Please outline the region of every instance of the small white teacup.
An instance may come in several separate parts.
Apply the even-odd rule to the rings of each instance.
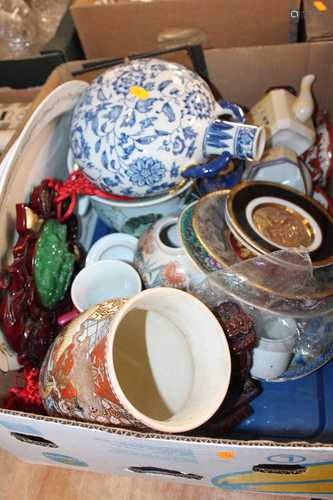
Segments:
[[[71,289],[71,298],[77,310],[81,312],[96,304],[102,303],[107,300],[118,298],[131,298],[142,290],[142,285],[140,277],[136,270],[130,265],[124,262],[116,260],[104,260],[93,263],[80,271],[74,280]]]
[[[293,353],[293,348],[295,344],[297,336],[297,327],[296,323],[292,318],[269,316],[260,318],[256,323],[256,332],[258,339],[257,347],[253,351],[253,364],[250,372],[253,377],[268,380],[272,380],[278,378],[289,366]]]

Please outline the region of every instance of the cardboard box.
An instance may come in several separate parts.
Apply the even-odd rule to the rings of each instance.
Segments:
[[[313,0],[303,0],[303,12],[300,14],[302,18],[302,22],[304,26],[304,40],[314,42],[318,41],[331,40],[333,39],[333,0],[326,0],[314,2]]]
[[[76,0],[70,9],[87,58],[119,57],[158,49],[166,45],[183,44],[187,35],[191,33],[203,41],[205,48],[214,48],[288,43],[291,33],[291,41],[295,41],[295,25],[300,4],[299,0],[156,0],[149,2],[140,1],[136,2],[126,1],[110,5],[95,5],[94,0]],[[179,30],[174,39],[165,36],[169,30]]]
[[[0,410],[0,446],[26,462],[53,465],[62,467],[132,476],[139,475],[194,484],[209,485],[229,491],[239,490],[256,492],[294,494],[324,498],[333,498],[333,442],[275,441],[240,439],[233,433],[233,440],[227,435],[222,439],[189,436],[149,434],[73,421],[26,414],[12,411]],[[258,99],[268,87],[289,84],[298,88],[302,75],[312,72],[317,75],[314,91],[319,106],[328,109],[333,117],[333,41],[314,44],[299,44],[246,48],[206,50],[206,57],[211,80],[215,86],[226,99],[250,106]],[[14,236],[15,204],[28,196],[32,187],[43,178],[47,167],[47,175],[64,174],[64,166],[69,139],[56,140],[55,131],[58,123],[39,134],[39,143],[32,141],[31,146],[11,167],[10,173],[2,183],[0,195],[0,256],[2,261]],[[53,72],[36,101],[35,105],[59,84],[72,78],[72,71],[82,65],[78,62],[61,65]],[[9,382],[8,377],[2,376],[0,390],[2,394]],[[97,73],[87,73],[89,81]]]
[[[42,85],[54,69],[61,64],[68,61],[82,58],[83,54],[80,43],[75,30],[69,10],[62,20],[55,35],[38,55],[27,58],[11,60],[0,60],[0,87],[9,87],[19,89]]]

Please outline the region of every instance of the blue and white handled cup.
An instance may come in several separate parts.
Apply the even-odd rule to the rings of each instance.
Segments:
[[[187,168],[183,173],[183,177],[193,177],[197,178],[208,177],[214,177],[234,158],[251,161],[258,161],[262,156],[265,149],[266,141],[266,133],[264,127],[261,127],[245,124],[245,116],[243,111],[238,105],[224,101],[220,101],[219,104],[223,113],[232,117],[236,121],[229,121],[219,118],[215,120],[208,126],[204,140],[204,149],[205,157],[217,156],[218,158],[209,162]]]

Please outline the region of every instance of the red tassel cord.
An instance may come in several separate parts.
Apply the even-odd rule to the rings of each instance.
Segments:
[[[59,181],[52,179],[47,179],[48,187],[52,189],[57,193],[54,201],[55,201],[57,213],[57,218],[60,222],[64,222],[73,214],[76,204],[78,195],[85,195],[98,196],[107,199],[118,201],[124,201],[133,200],[135,199],[126,196],[114,195],[103,191],[96,187],[82,172],[78,170],[69,175],[69,177],[64,181]],[[64,214],[63,211],[63,203],[69,199],[69,203]]]
[[[2,406],[2,407],[6,409],[24,412],[40,414],[45,414],[45,412],[39,390],[39,370],[31,367],[32,366],[26,366],[23,371],[23,387],[22,384],[22,380],[19,376],[17,377],[16,386],[9,389],[7,396]]]

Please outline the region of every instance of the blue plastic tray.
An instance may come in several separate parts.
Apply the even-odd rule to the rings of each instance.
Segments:
[[[307,440],[316,439],[330,431],[333,433],[333,403],[329,404],[331,390],[326,381],[333,378],[333,363],[331,362],[320,370],[300,380],[278,383],[262,383],[262,392],[251,404],[254,413],[239,425],[234,431],[240,438],[257,439],[303,439]]]

